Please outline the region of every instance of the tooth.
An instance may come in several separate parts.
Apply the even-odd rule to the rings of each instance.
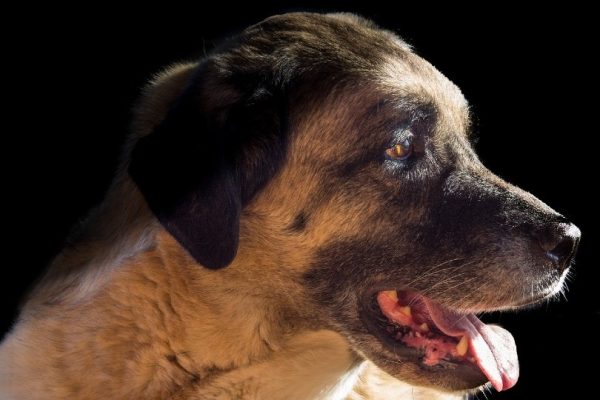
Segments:
[[[412,317],[411,309],[410,306],[401,306],[403,307],[399,307],[399,311],[403,314],[409,317]]]
[[[460,356],[464,356],[467,352],[468,348],[468,339],[466,335],[464,336],[462,336],[460,341],[459,342],[456,346],[456,350],[458,355]]]
[[[390,290],[386,291],[383,291],[384,294],[391,299],[397,302],[398,300],[397,294],[396,290]]]
[[[422,332],[426,332],[429,331],[429,327],[428,327],[427,323],[422,323],[419,327],[419,328]]]

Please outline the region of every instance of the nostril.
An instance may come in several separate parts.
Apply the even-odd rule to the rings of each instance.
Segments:
[[[547,252],[548,256],[554,260],[558,262],[570,258],[574,250],[575,244],[575,240],[570,237],[563,237],[563,239],[551,250]]]
[[[547,227],[549,228],[541,238],[540,245],[545,252],[547,257],[551,259],[561,270],[568,268],[576,252],[581,233],[575,225],[562,223]]]

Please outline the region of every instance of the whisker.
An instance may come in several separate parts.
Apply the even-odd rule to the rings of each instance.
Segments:
[[[423,274],[421,274],[412,281],[409,282],[405,285],[410,286],[417,282],[434,274],[451,269],[456,268],[455,266],[449,266],[445,268],[439,268],[449,263],[461,260],[463,258],[456,258],[454,259],[447,260],[435,265],[430,267],[426,267]]]

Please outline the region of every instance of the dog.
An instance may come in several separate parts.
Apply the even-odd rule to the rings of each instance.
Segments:
[[[483,387],[508,390],[518,379],[518,362],[513,337],[501,327],[483,324],[474,314],[494,310],[516,310],[559,293],[581,237],[578,228],[534,196],[500,179],[482,165],[469,143],[469,106],[458,88],[394,34],[356,15],[293,13],[271,17],[243,31],[198,62],[175,65],[158,75],[145,89],[135,110],[131,136],[123,152],[121,165],[106,198],[79,227],[26,300],[16,323],[0,347],[0,394],[3,399],[313,399],[459,398]]]

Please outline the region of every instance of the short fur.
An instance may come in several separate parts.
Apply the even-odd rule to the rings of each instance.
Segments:
[[[485,382],[457,376],[450,371],[426,372],[385,348],[365,326],[362,315],[376,291],[410,286],[449,307],[470,311],[514,308],[556,292],[564,269],[552,267],[536,248],[540,233],[565,222],[563,218],[535,197],[501,180],[482,166],[470,146],[468,105],[458,89],[396,36],[354,15],[296,13],[272,17],[250,28],[197,63],[177,65],[157,76],[144,92],[135,113],[131,138],[124,152],[122,165],[106,198],[71,239],[25,303],[17,323],[0,347],[0,391],[3,399],[332,399],[455,398]],[[409,131],[415,138],[416,158],[401,164],[385,158],[384,151]]]

